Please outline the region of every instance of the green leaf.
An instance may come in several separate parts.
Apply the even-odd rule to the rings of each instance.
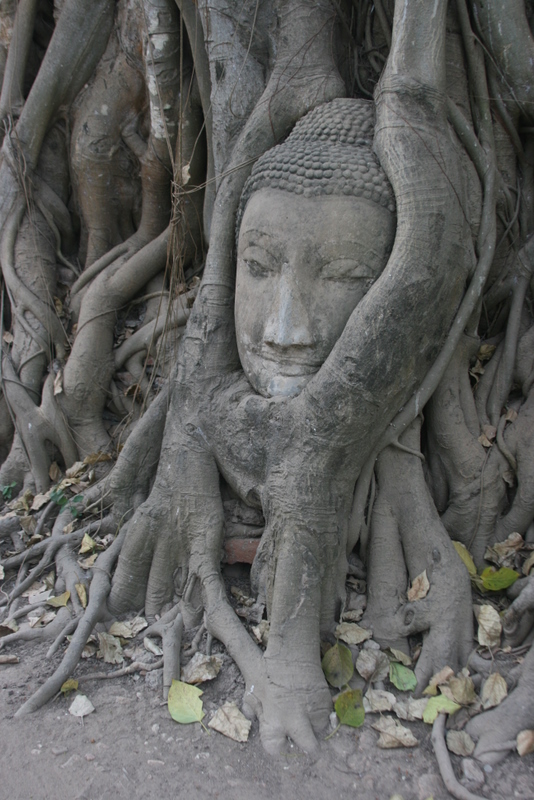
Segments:
[[[66,591],[58,596],[49,597],[45,602],[53,607],[61,607],[66,606],[70,598],[70,591]]]
[[[492,567],[488,567],[481,572],[481,577],[483,588],[492,591],[498,591],[506,589],[510,586],[520,577],[518,572],[512,569],[505,567],[496,570]]]
[[[461,708],[461,706],[443,695],[437,695],[439,696],[429,698],[423,714],[423,721],[428,724],[433,724],[439,713],[444,712],[452,714]]]
[[[78,690],[78,680],[70,678],[64,682],[59,690],[65,695],[72,691]]]
[[[347,725],[353,727],[359,727],[363,724],[365,716],[363,705],[361,690],[348,690],[339,695],[335,703],[335,710],[341,724]]]
[[[470,576],[473,577],[477,575],[477,570],[473,560],[469,552],[465,546],[461,543],[457,541],[453,541],[452,543],[461,559],[468,570]]]
[[[400,663],[392,661],[389,668],[389,679],[394,686],[401,691],[414,691],[417,685],[417,680],[415,674],[412,670]]]
[[[204,693],[198,687],[185,683],[181,681],[173,680],[168,695],[168,708],[172,718],[177,722],[184,724],[196,722],[201,722],[204,716],[203,704],[199,697]]]
[[[347,684],[353,675],[354,669],[352,654],[349,648],[337,641],[334,646],[327,651],[322,661],[322,668],[326,678],[329,683],[337,689]]]

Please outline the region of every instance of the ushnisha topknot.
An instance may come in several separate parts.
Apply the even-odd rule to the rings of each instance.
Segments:
[[[347,98],[339,98],[315,108],[301,119],[285,141],[269,150],[256,162],[243,190],[237,214],[237,233],[247,203],[253,193],[263,188],[281,189],[305,197],[321,195],[354,196],[363,198],[382,206],[395,213],[395,198],[388,179],[372,149],[375,117],[373,102],[364,100]]]

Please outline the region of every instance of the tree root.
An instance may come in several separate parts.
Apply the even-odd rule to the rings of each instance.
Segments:
[[[480,796],[473,794],[458,782],[454,773],[445,741],[444,734],[447,715],[439,713],[433,725],[432,732],[432,743],[440,771],[441,776],[448,791],[458,800],[485,800]]]
[[[152,625],[145,631],[145,635],[156,635],[162,638],[163,660],[163,699],[167,700],[172,681],[180,679],[180,655],[183,630],[184,626],[182,614],[178,612],[181,606],[177,605],[163,616],[160,620]]]
[[[78,683],[91,682],[89,681],[110,679],[127,676],[139,671],[150,671],[158,669],[164,666],[164,659],[159,660],[150,664],[149,663],[136,661],[127,666],[111,672],[103,672],[83,675],[78,678]]]
[[[93,568],[94,574],[90,589],[89,602],[79,623],[61,663],[54,673],[47,680],[23,705],[17,712],[15,716],[21,716],[39,709],[59,691],[62,685],[74,671],[85,645],[96,623],[104,619],[107,613],[106,603],[111,583],[111,570],[118,556],[127,531],[128,525],[124,525],[111,546],[105,551],[99,555]]]

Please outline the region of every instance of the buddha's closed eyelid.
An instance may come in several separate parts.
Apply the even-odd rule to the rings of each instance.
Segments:
[[[264,248],[256,245],[248,245],[239,254],[239,260],[245,264],[248,270],[253,277],[264,277],[278,271],[278,263],[274,255]]]
[[[326,280],[343,281],[351,281],[361,279],[370,279],[374,280],[378,273],[368,264],[359,262],[354,259],[344,258],[337,258],[327,262],[321,267],[321,277]]]

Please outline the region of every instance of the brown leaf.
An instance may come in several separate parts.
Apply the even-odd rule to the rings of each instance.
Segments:
[[[484,709],[488,709],[498,705],[506,698],[508,693],[506,683],[504,679],[499,673],[495,672],[490,675],[486,680],[482,688],[481,697]]]
[[[231,702],[227,702],[220,708],[216,712],[208,724],[209,727],[238,742],[247,742],[251,726],[251,722],[244,716],[235,703]]]
[[[430,587],[426,571],[425,570],[413,580],[412,585],[408,591],[407,596],[409,602],[413,602],[424,598],[428,594]]]
[[[118,638],[107,633],[98,633],[99,649],[97,656],[102,658],[106,663],[115,664],[120,664],[124,661],[121,644]]]
[[[381,680],[385,680],[389,675],[389,660],[386,654],[378,650],[362,649],[359,654],[355,665],[358,672],[365,680],[369,680],[372,683]]]
[[[467,732],[451,730],[447,732],[446,740],[449,751],[459,756],[468,757],[474,752],[475,744]]]
[[[372,727],[380,733],[378,743],[378,747],[385,749],[401,747],[413,747],[418,745],[418,741],[409,729],[402,725],[394,718],[390,716],[384,716],[372,724]]]
[[[528,729],[519,732],[516,739],[516,744],[517,750],[520,756],[523,756],[530,753],[534,752],[534,730]]]
[[[79,476],[85,471],[86,467],[85,463],[82,461],[76,461],[67,469],[65,474],[67,478],[74,478]]]
[[[483,605],[481,606],[474,606],[474,610],[478,623],[478,632],[477,636],[479,644],[491,648],[495,647],[500,644],[500,640],[502,629],[502,624],[498,613],[491,605]]]
[[[80,603],[84,609],[87,607],[87,595],[86,586],[81,583],[76,583],[75,586],[76,592],[80,601]]]
[[[423,693],[425,695],[435,696],[437,693],[437,687],[448,682],[454,675],[454,671],[448,665],[432,676],[428,684]]]
[[[534,566],[534,552],[532,552],[530,556],[526,559],[523,565],[522,570],[524,575],[527,576],[529,575],[531,571]]]
[[[378,713],[393,710],[396,703],[396,698],[393,693],[382,690],[375,690],[369,687],[363,699],[363,705],[366,713]]]
[[[55,461],[49,466],[49,476],[52,482],[55,483],[61,478],[61,470]]]
[[[182,682],[190,684],[197,684],[214,679],[218,674],[223,665],[223,661],[221,657],[216,655],[210,656],[197,652],[186,666],[181,671],[181,678]]]
[[[336,637],[348,644],[355,645],[359,644],[371,638],[373,632],[354,623],[343,622],[337,625],[335,632]]]

